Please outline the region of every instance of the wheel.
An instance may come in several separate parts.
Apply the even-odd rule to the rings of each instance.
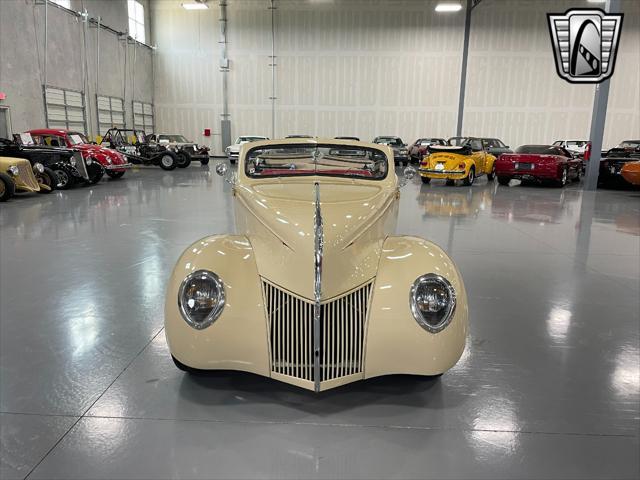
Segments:
[[[176,367],[180,370],[189,373],[194,374],[206,372],[205,370],[196,369],[188,366],[182,363],[178,360],[172,355],[171,356],[173,361]]]
[[[122,177],[125,173],[125,171],[108,171],[106,172],[109,177],[113,179],[118,179]]]
[[[581,181],[582,176],[582,172],[579,168],[576,173],[576,175],[573,180],[573,181],[577,183]]]
[[[429,184],[431,180],[431,178],[427,177],[421,177],[422,183],[425,184]]]
[[[38,183],[42,184],[50,188],[48,189],[40,189],[39,193],[46,194],[51,193],[56,187],[58,183],[58,178],[55,172],[46,166],[43,173],[38,173],[36,176]]]
[[[89,177],[87,181],[88,184],[92,185],[96,184],[101,180],[104,175],[105,171],[96,161],[93,164],[87,167]]]
[[[560,179],[557,183],[557,186],[561,188],[567,185],[568,179],[568,173],[567,168],[563,168]]]
[[[511,178],[509,177],[502,176],[498,176],[497,179],[499,184],[504,186],[508,186],[510,182]]]
[[[230,165],[231,164],[235,164],[236,162],[236,160],[231,158],[229,158]]]
[[[0,202],[6,201],[12,197],[15,193],[15,183],[10,176],[4,173],[0,172]]]
[[[182,151],[177,154],[177,160],[179,169],[180,168],[185,168],[189,166],[191,162],[191,157],[189,153],[184,151]]]
[[[447,179],[445,184],[447,185],[445,186],[454,186],[455,184],[455,180],[449,179]]]
[[[203,165],[208,165],[209,161],[209,158],[205,158],[207,159],[201,159],[200,161],[202,166]]]
[[[175,169],[178,165],[176,155],[172,152],[167,151],[163,153],[160,159],[159,164],[162,169],[167,170],[171,170]]]
[[[492,168],[491,172],[487,174],[487,180],[490,182],[494,180],[495,176],[495,162],[494,164],[492,167]]]
[[[463,184],[466,186],[472,186],[475,180],[475,170],[472,166],[472,168],[470,168],[469,172],[466,178],[463,179]]]
[[[73,184],[73,180],[65,171],[57,168],[54,172],[58,178],[57,188],[63,190],[69,189]]]

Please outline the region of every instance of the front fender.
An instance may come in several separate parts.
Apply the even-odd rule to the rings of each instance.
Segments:
[[[201,239],[187,248],[177,262],[168,284],[165,307],[165,335],[172,355],[185,365],[200,369],[214,369],[241,370],[269,376],[269,361],[267,327],[262,291],[252,246],[246,236],[215,235]],[[212,271],[220,277],[224,284],[226,302],[222,314],[212,325],[202,330],[193,329],[183,320],[178,307],[178,293],[181,282],[188,274],[201,269]]]
[[[468,329],[468,310],[466,293],[462,279],[453,262],[442,249],[432,243],[417,237],[396,236],[385,239],[373,292],[368,323],[365,356],[365,378],[389,374],[401,374],[434,375],[442,373],[454,366],[463,353]],[[446,278],[456,290],[457,302],[453,320],[443,331],[433,334],[422,328],[415,320],[410,309],[410,289],[414,281],[424,273],[436,273]]]

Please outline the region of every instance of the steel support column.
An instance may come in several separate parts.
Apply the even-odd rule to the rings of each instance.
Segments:
[[[222,97],[221,132],[221,147],[223,151],[231,144],[231,130],[228,95],[228,84],[229,62],[227,54],[227,0],[219,0],[220,12],[220,37],[219,41],[221,48],[220,66],[219,70],[222,75]]]
[[[596,190],[597,186],[601,156],[604,129],[606,117],[609,92],[610,78],[608,78],[596,86],[594,98],[591,122],[589,139],[591,143],[591,155],[586,167],[586,175],[584,185],[584,190]],[[609,13],[618,12],[620,7],[620,0],[607,0],[605,7],[605,11]]]
[[[467,68],[470,32],[471,14],[474,7],[478,2],[474,4],[473,0],[467,0],[465,15],[465,21],[463,47],[462,61],[460,81],[459,96],[458,110],[456,132],[456,136],[462,136],[462,131],[464,108],[466,86]]]
[[[271,15],[271,51],[270,60],[272,88],[271,96],[269,98],[271,102],[272,125],[271,132],[271,139],[276,138],[276,102],[277,98],[276,91],[276,67],[277,67],[275,51],[275,11],[277,7],[275,5],[275,0],[270,0],[270,5],[269,7]]]

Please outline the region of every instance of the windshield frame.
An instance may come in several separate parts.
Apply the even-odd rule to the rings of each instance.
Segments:
[[[86,135],[80,132],[74,131],[68,131],[66,135],[69,143],[74,146],[85,144],[89,144],[90,143]],[[82,141],[82,143],[74,143],[72,139],[72,136],[76,136],[77,134]]]
[[[242,159],[242,169],[239,169],[245,177],[252,181],[259,181],[262,179],[288,179],[312,176],[334,178],[344,180],[384,181],[388,178],[391,167],[391,161],[394,157],[389,157],[384,150],[369,146],[363,146],[344,144],[322,143],[299,143],[289,143],[262,145],[255,146],[247,150]],[[316,171],[312,173],[299,173],[291,175],[253,175],[248,172],[247,167],[248,166],[247,159],[253,150],[268,149],[278,149],[281,148],[291,148],[295,149],[308,148],[319,149],[317,148],[340,149],[346,149],[353,148],[367,150],[376,150],[386,157],[386,168],[383,176],[377,177],[368,177],[353,175],[352,176],[346,175],[329,174]]]

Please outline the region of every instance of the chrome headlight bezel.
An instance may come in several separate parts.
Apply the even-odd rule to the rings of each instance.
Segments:
[[[91,157],[87,157],[86,161],[85,159],[85,164],[88,166],[92,165],[93,161],[94,161]]]
[[[19,168],[15,165],[10,165],[7,170],[9,174],[15,177],[19,175]]]
[[[77,163],[76,159],[73,156],[72,158],[71,156],[70,161],[71,166],[76,167]]]
[[[438,333],[445,329],[451,322],[455,313],[457,303],[457,299],[455,289],[447,279],[437,274],[429,273],[420,276],[414,282],[411,287],[409,296],[411,311],[417,323],[423,328],[431,333]],[[418,306],[416,296],[420,287],[428,283],[435,283],[446,290],[449,300],[441,319],[435,323],[428,321],[421,310]]]
[[[44,173],[44,167],[41,163],[37,162],[35,164],[34,162],[33,169],[36,171],[41,174]]]
[[[201,330],[206,328],[213,324],[220,316],[225,306],[226,300],[224,284],[218,275],[208,270],[198,270],[188,275],[182,282],[178,291],[178,306],[182,317],[188,325],[197,330]],[[203,321],[196,321],[190,316],[185,304],[184,294],[189,282],[198,277],[202,280],[206,280],[212,282],[217,290],[218,294],[215,304],[211,311]]]

